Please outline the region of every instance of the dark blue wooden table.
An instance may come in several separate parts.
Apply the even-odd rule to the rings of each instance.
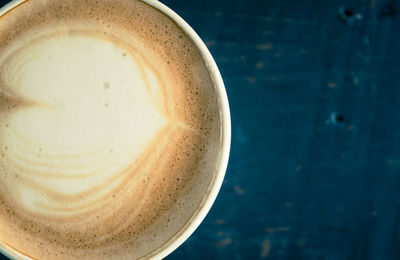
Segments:
[[[187,20],[203,39],[214,56],[224,78],[232,112],[232,150],[226,178],[216,202],[205,220],[193,235],[167,259],[306,259],[331,260],[363,260],[400,259],[400,112],[400,34],[400,2],[385,0],[280,0],[206,0],[198,1],[176,0],[161,0]]]

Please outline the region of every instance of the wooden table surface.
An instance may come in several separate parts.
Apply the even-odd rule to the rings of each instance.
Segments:
[[[225,82],[232,113],[232,149],[226,178],[216,202],[205,220],[192,236],[166,259],[279,259],[362,260],[400,259],[400,114],[395,111],[400,108],[400,2],[386,0],[214,0],[191,1],[183,0],[161,0],[186,20],[198,33],[208,46],[220,69]]]
[[[381,0],[233,0],[229,1],[207,0],[202,1],[162,0],[190,23],[207,44],[219,67],[225,82],[232,112],[232,145],[230,161],[225,181],[215,204],[202,225],[187,242],[167,259],[301,259],[336,260],[400,259],[400,114],[396,112],[400,107],[400,17],[397,13],[400,3]]]

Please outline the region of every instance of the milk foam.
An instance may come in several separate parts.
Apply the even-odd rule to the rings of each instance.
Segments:
[[[0,163],[8,174],[3,181],[12,195],[13,199],[25,209],[40,214],[78,214],[74,209],[85,210],[90,209],[91,201],[103,196],[120,184],[120,180],[115,176],[138,158],[155,135],[168,121],[159,109],[157,100],[152,97],[160,94],[160,83],[156,80],[148,81],[142,71],[152,72],[140,58],[127,55],[128,51],[107,40],[92,36],[67,33],[66,35],[45,34],[40,40],[34,39],[0,60],[1,64],[8,60],[3,71],[4,86],[10,86],[13,96],[7,97],[29,105],[22,106],[7,115],[6,124],[2,124],[0,130],[0,141],[3,145],[3,158]],[[104,184],[108,185],[89,196],[68,203],[67,211],[60,205],[61,201]],[[42,195],[43,189],[57,196]]]
[[[127,0],[51,0],[28,0],[0,18],[0,244],[7,244],[22,254],[42,259],[130,259],[145,256],[166,243],[184,227],[201,203],[213,178],[220,150],[221,130],[218,103],[212,80],[199,52],[176,24],[167,17],[141,1]]]

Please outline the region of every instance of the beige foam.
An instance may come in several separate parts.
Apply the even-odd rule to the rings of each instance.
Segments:
[[[0,227],[0,241],[31,257],[49,259],[98,258],[119,259],[144,256],[167,241],[186,223],[203,197],[212,178],[219,146],[220,133],[218,105],[212,81],[198,52],[190,41],[171,20],[141,1],[60,1],[30,0],[0,17]]]

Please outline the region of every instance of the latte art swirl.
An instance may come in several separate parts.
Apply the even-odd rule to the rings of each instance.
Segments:
[[[82,214],[111,200],[113,194],[125,184],[124,179],[125,175],[136,176],[139,169],[136,164],[147,145],[158,133],[165,136],[169,128],[180,125],[165,117],[161,102],[156,97],[161,97],[161,84],[137,52],[132,53],[104,39],[69,30],[67,35],[47,34],[38,39],[25,43],[26,47],[21,50],[16,50],[0,62],[5,65],[2,69],[3,103],[15,103],[15,107],[1,110],[6,123],[2,125],[0,141],[3,145],[1,165],[7,174],[3,181],[7,188],[13,190],[12,195],[15,202],[32,213],[58,217]]]
[[[134,258],[144,256],[167,241],[185,224],[201,201],[212,179],[220,141],[218,104],[211,79],[205,65],[193,44],[173,22],[151,7],[139,1],[61,1],[29,0],[0,18],[0,67],[0,242],[16,249],[23,254],[40,259],[103,258]]]

